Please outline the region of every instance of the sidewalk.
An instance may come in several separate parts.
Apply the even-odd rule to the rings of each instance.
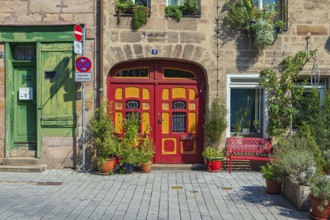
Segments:
[[[136,219],[168,219],[172,220],[181,219],[235,219],[239,220],[254,219],[308,219],[308,213],[295,210],[284,198],[278,195],[269,195],[265,193],[265,182],[260,173],[256,172],[233,172],[231,176],[225,171],[218,173],[210,173],[203,171],[164,171],[154,170],[149,174],[134,173],[130,175],[123,175],[101,176],[64,169],[62,170],[47,170],[43,173],[36,174],[26,173],[0,173],[0,219],[94,219],[125,219],[129,220]]]

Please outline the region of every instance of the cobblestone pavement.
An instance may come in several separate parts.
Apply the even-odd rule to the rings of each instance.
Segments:
[[[269,195],[265,193],[265,181],[259,172],[233,172],[231,176],[227,171],[216,173],[211,173],[203,171],[158,171],[154,170],[149,174],[134,173],[129,175],[119,175],[103,176],[63,169],[64,170],[48,170],[41,174],[21,173],[0,173],[0,219],[116,219],[125,219],[129,220],[136,219],[168,219],[172,220],[181,219],[237,219],[241,220],[252,219],[308,219],[308,213],[295,210],[281,195]]]

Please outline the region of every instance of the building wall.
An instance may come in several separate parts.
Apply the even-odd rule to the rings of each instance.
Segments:
[[[330,6],[323,1],[294,0],[289,2],[288,14],[289,18],[288,30],[279,34],[273,45],[262,51],[257,51],[247,34],[231,32],[224,28],[222,19],[225,0],[201,1],[201,18],[182,18],[179,23],[170,19],[164,18],[166,0],[151,0],[151,15],[146,26],[136,31],[130,29],[131,17],[122,17],[119,27],[117,23],[117,18],[114,11],[114,0],[105,2],[106,14],[104,21],[105,32],[104,36],[105,62],[104,71],[106,75],[113,65],[122,61],[143,58],[168,58],[188,60],[198,63],[206,69],[210,88],[211,97],[216,87],[214,84],[218,67],[219,71],[221,88],[224,88],[225,76],[229,73],[257,73],[265,67],[270,67],[279,62],[285,55],[292,55],[298,51],[306,49],[307,43],[306,38],[308,33],[311,32],[310,48],[318,48],[319,66],[322,70],[322,75],[329,75],[329,63],[325,63],[329,56],[329,16]],[[219,27],[220,31],[219,38],[215,38],[216,20],[219,11]],[[158,49],[158,55],[151,55],[151,49]],[[217,1],[219,6],[217,10]],[[219,56],[217,60],[217,51]]]
[[[104,82],[111,68],[118,63],[125,61],[139,59],[176,59],[193,62],[201,66],[205,72],[208,88],[206,98],[210,100],[218,95],[225,101],[226,97],[227,74],[258,74],[262,69],[276,66],[286,55],[293,55],[297,52],[307,48],[307,42],[306,38],[310,32],[310,49],[317,49],[318,63],[321,75],[327,78],[330,74],[330,42],[329,38],[330,6],[327,1],[305,0],[290,0],[288,6],[288,30],[279,34],[274,44],[262,51],[257,50],[248,36],[242,32],[231,32],[223,26],[223,13],[225,9],[225,0],[215,0],[201,1],[201,18],[182,18],[180,23],[164,17],[166,4],[166,0],[151,0],[151,14],[146,25],[137,31],[132,31],[130,27],[131,17],[122,17],[118,26],[114,8],[114,0],[109,0],[104,3],[105,12],[104,23],[104,63],[103,72]],[[308,62],[302,75],[310,75],[313,62]],[[158,49],[158,55],[151,55],[151,49]],[[219,34],[216,38],[216,29],[219,28]],[[219,19],[218,26],[215,20]]]
[[[96,32],[97,34],[97,19],[96,11],[99,1],[91,0],[72,0],[68,1],[62,0],[53,0],[49,1],[39,0],[28,0],[24,1],[18,0],[2,0],[0,10],[0,25],[39,25],[80,24],[85,24],[86,28],[86,46],[85,55],[91,59],[94,65],[92,71],[94,74],[98,70],[95,68],[96,58],[96,52],[95,52],[97,41]],[[76,137],[65,137],[61,136],[55,137],[49,137],[43,134],[42,141],[42,150],[40,163],[47,164],[49,168],[72,167],[81,165],[81,153],[79,143],[81,132],[81,99],[76,101],[76,109],[78,117],[77,122]],[[5,123],[4,114],[5,116],[4,73],[4,58],[0,58],[0,148],[0,162],[4,155],[5,141],[4,139]],[[94,91],[94,82],[87,82],[85,87],[86,109],[86,116],[87,120],[93,112],[95,96]],[[77,83],[78,92],[77,97],[81,91],[81,85]],[[4,47],[0,44],[0,52],[4,51]],[[86,158],[90,161],[92,154]],[[54,26],[54,32],[56,32],[56,26]]]
[[[114,9],[114,0],[103,0],[104,9],[103,26],[103,47],[104,52],[103,61],[104,65],[102,70],[104,86],[106,92],[106,78],[112,67],[118,63],[125,61],[139,59],[175,59],[187,61],[197,64],[204,70],[207,82],[207,100],[214,98],[218,94],[221,98],[226,99],[226,75],[231,74],[247,74],[258,73],[263,69],[278,64],[284,56],[293,54],[300,50],[305,50],[307,45],[306,36],[311,32],[310,48],[318,50],[318,64],[322,76],[330,76],[330,42],[329,38],[330,26],[330,6],[326,0],[290,0],[288,10],[288,31],[279,34],[274,44],[262,51],[258,52],[246,34],[227,31],[222,25],[222,13],[226,0],[213,0],[201,1],[201,18],[182,18],[179,23],[170,19],[164,19],[166,0],[151,0],[151,14],[146,26],[136,31],[132,31],[130,27],[131,17],[122,17],[118,27]],[[87,29],[86,56],[90,57],[94,63],[93,74],[96,81],[98,70],[95,66],[98,62],[97,58],[98,8],[100,0],[53,0],[49,1],[41,0],[1,0],[0,15],[0,25],[44,25],[76,23],[85,24]],[[78,148],[81,129],[81,101],[77,100],[76,106],[78,118],[77,139],[58,137],[43,137],[42,144],[42,162],[48,163],[50,168],[55,168],[67,166],[74,166],[73,162],[74,156],[79,166],[81,155]],[[4,157],[5,109],[4,58],[0,58],[0,160]],[[87,120],[92,115],[94,106],[96,82],[86,83],[86,108]],[[303,74],[310,74],[311,65],[308,65]],[[151,55],[151,49],[158,49],[158,55]],[[219,27],[220,32],[217,38],[215,31]],[[0,44],[0,53],[5,49]],[[89,155],[93,155],[91,148]],[[219,26],[216,21],[219,17]]]

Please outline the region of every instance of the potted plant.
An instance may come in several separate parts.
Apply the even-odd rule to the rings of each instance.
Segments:
[[[217,150],[223,133],[226,129],[228,124],[226,119],[227,111],[226,107],[222,101],[218,98],[216,98],[212,101],[208,119],[204,127],[206,136],[211,145],[205,148],[202,154],[205,157],[208,171],[219,171],[222,166],[222,162],[224,155],[221,151]],[[217,170],[213,169],[217,168]]]
[[[278,143],[273,146],[274,159],[271,160],[272,166],[276,166],[276,169],[283,178],[282,186],[282,193],[286,199],[290,201],[292,205],[301,210],[309,210],[310,208],[309,201],[308,197],[310,193],[310,185],[311,181],[315,176],[317,172],[317,165],[314,153],[318,149],[313,147],[313,145],[307,138],[296,135],[292,135],[288,137],[283,137],[278,140]]]
[[[273,194],[280,194],[281,192],[281,178],[279,174],[276,171],[273,165],[269,163],[265,164],[267,165],[261,166],[261,172],[264,179],[265,177],[266,183],[266,193]]]
[[[101,172],[102,173],[107,174],[112,172],[115,166],[115,157],[117,156],[119,144],[118,139],[114,132],[115,132],[114,124],[111,118],[111,111],[107,102],[105,102],[98,108],[97,108],[94,115],[90,121],[90,127],[93,134],[93,143],[95,147],[96,151],[96,155],[98,166]]]
[[[142,137],[140,141],[139,152],[139,158],[140,168],[140,172],[144,173],[148,173],[151,171],[151,167],[152,163],[151,160],[155,153],[155,148],[152,140],[150,139],[148,135],[146,135],[143,139]]]
[[[224,154],[219,150],[211,146],[209,146],[205,148],[202,154],[206,161],[207,169],[208,172],[217,172],[221,170],[222,166],[222,162],[224,158]]]
[[[311,192],[309,197],[311,204],[312,208],[311,217],[314,219],[329,219],[330,217],[330,202],[329,204],[330,198],[330,179],[324,176],[323,176],[316,178],[311,184]]]
[[[139,150],[138,152],[139,140],[139,126],[140,122],[139,115],[138,113],[130,113],[127,118],[123,120],[122,124],[123,129],[123,133],[121,135],[120,146],[118,151],[120,170],[121,173],[125,173],[129,174],[133,172],[134,166],[138,164]]]

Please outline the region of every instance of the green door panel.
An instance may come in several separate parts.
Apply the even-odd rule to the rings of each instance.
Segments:
[[[48,44],[42,44],[41,49],[41,100],[39,108],[41,111],[41,125],[44,127],[76,127],[76,109],[75,105],[76,97],[76,89],[74,79],[74,55],[71,43],[50,43]]]
[[[22,147],[27,147],[30,149],[35,149],[36,145],[37,137],[37,128],[36,119],[37,115],[36,104],[36,71],[35,67],[27,67],[22,66],[14,68],[14,84],[12,94],[14,102],[14,118],[13,129],[13,148]],[[21,100],[19,97],[19,88],[32,88],[33,92],[33,100]]]

